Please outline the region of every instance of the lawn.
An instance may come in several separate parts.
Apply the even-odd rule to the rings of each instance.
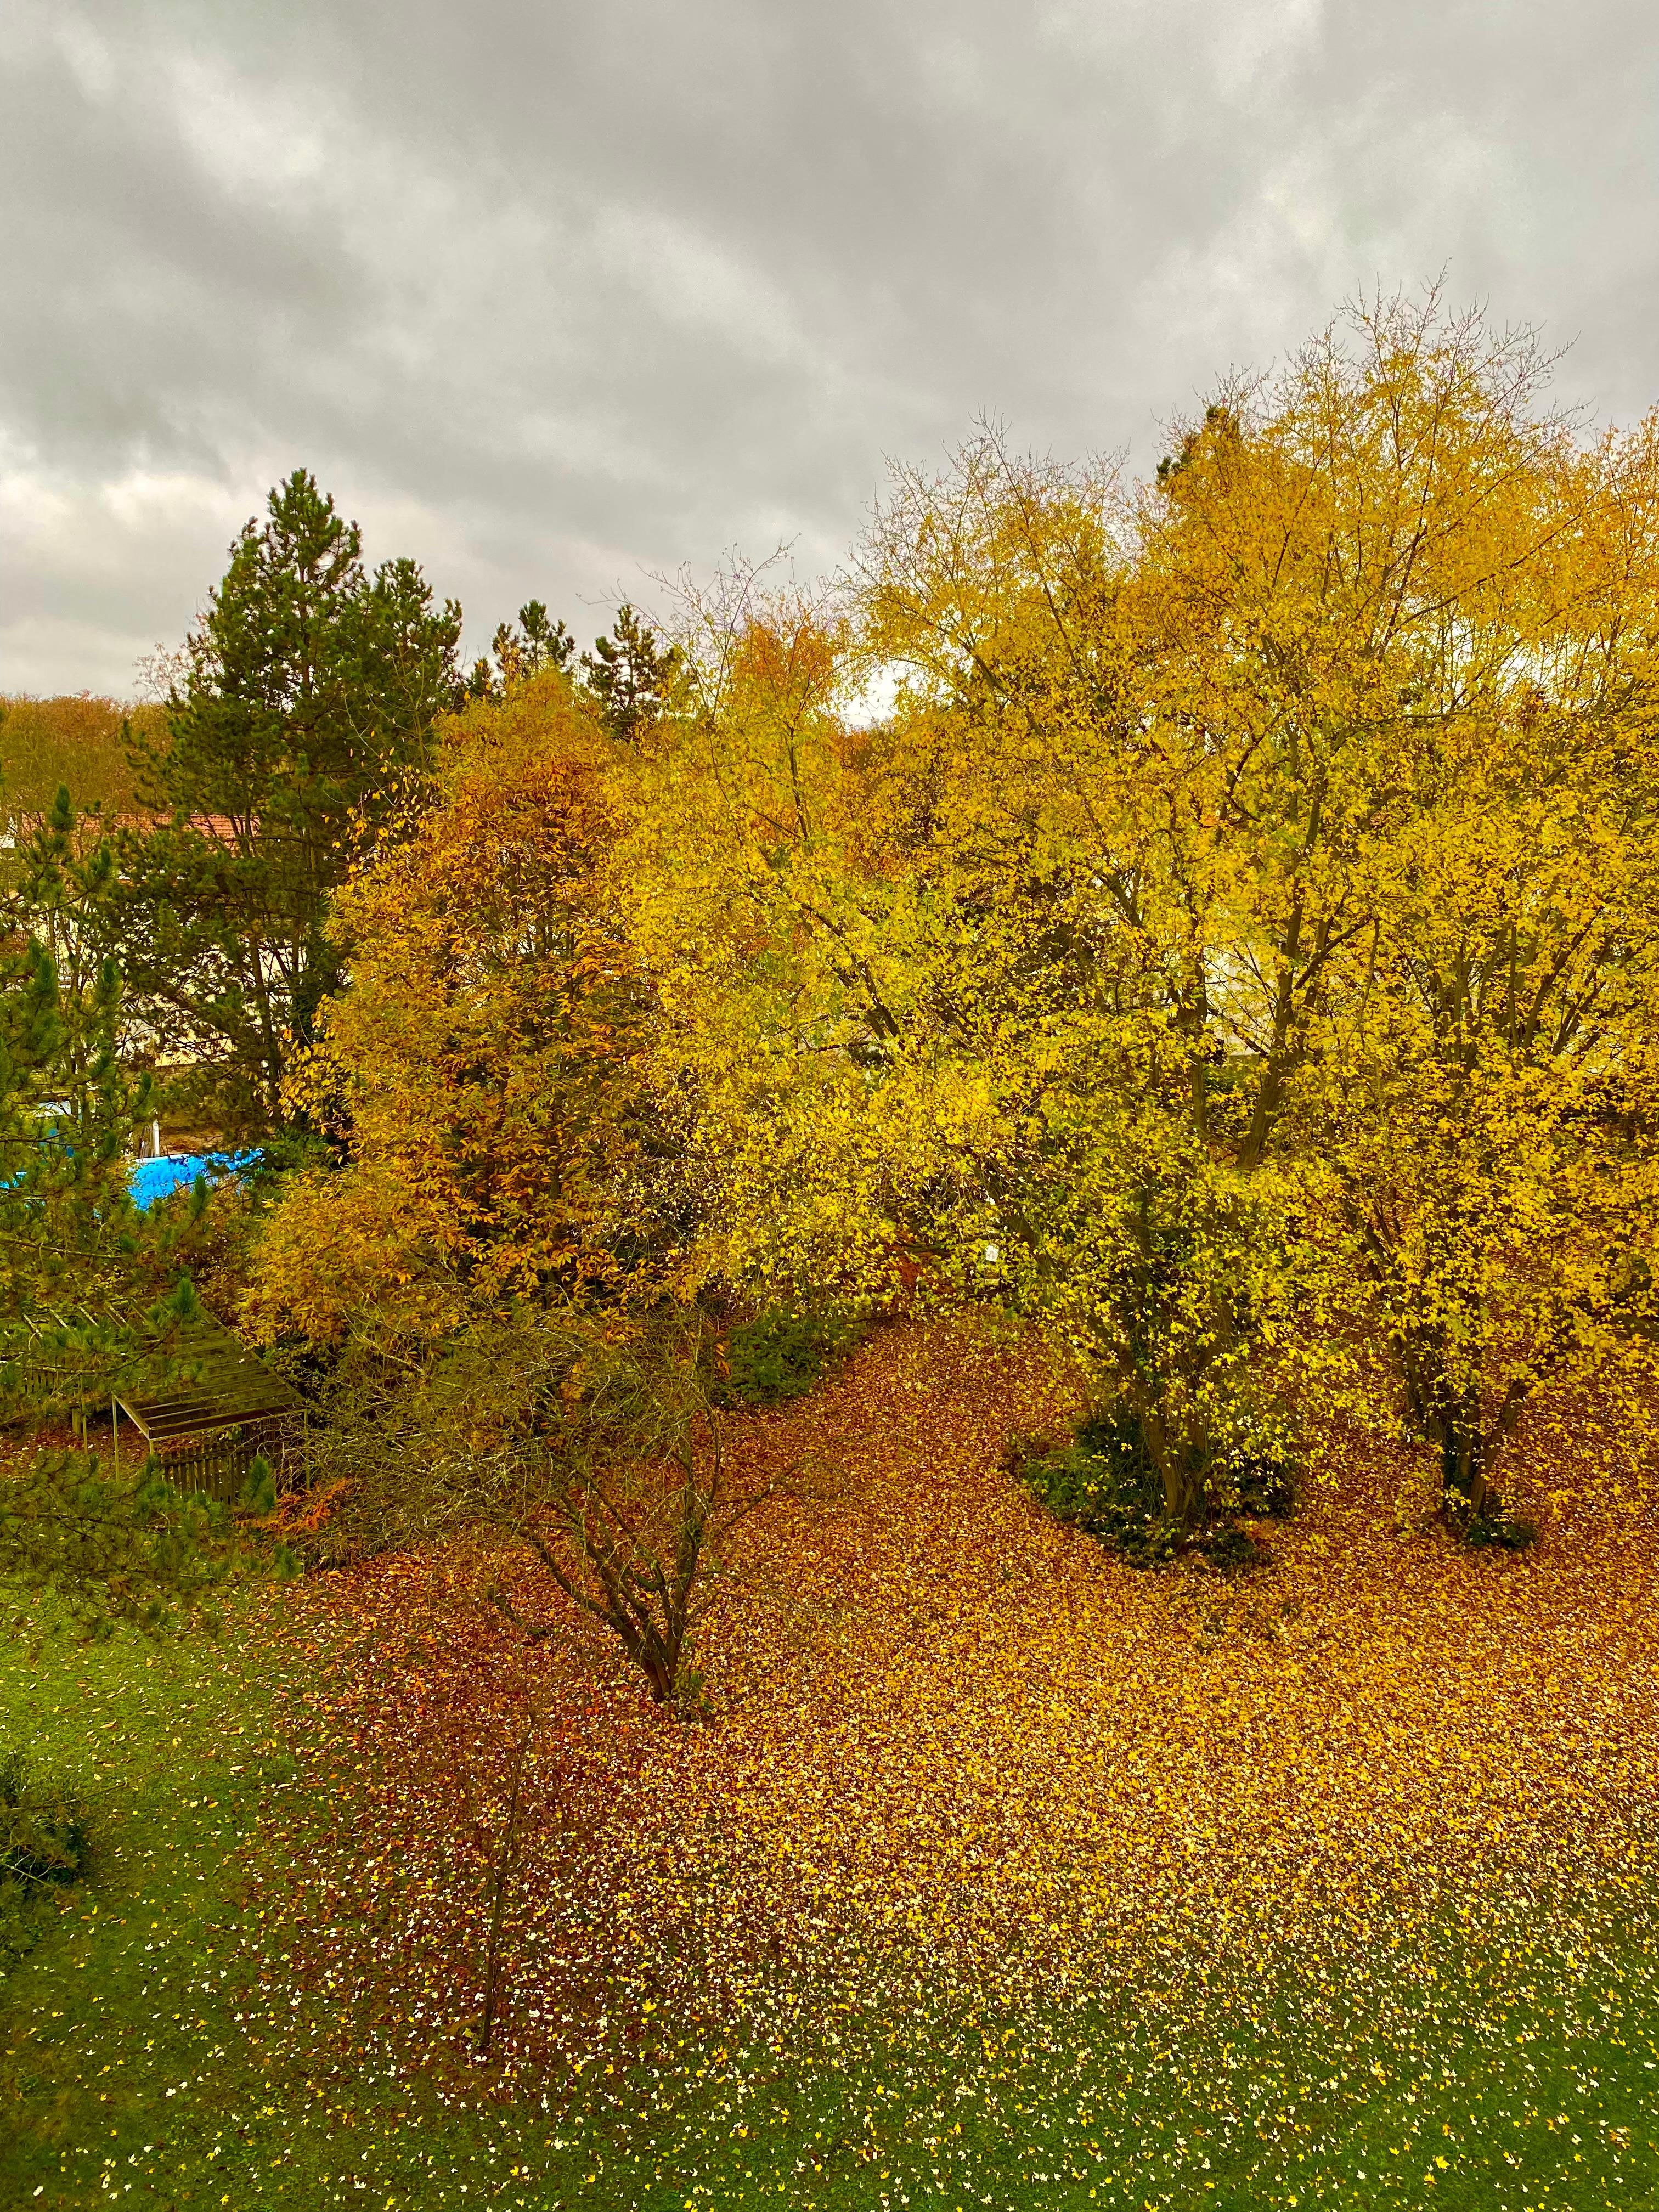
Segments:
[[[246,1601],[216,1642],[11,1640],[0,1676],[0,1734],[88,1798],[94,1857],[6,1984],[1,2202],[22,2205],[962,2206],[1659,2205],[1659,1951],[1653,1940],[1653,1518],[1628,1469],[1613,1468],[1595,1515],[1559,1505],[1533,1557],[1469,1560],[1417,1522],[1395,1468],[1356,1466],[1272,1540],[1273,1567],[1245,1579],[1132,1573],[1039,1517],[999,1469],[1000,1442],[1044,1388],[1006,1356],[894,1331],[814,1401],[756,1423],[746,1447],[857,1474],[755,1539],[792,1567],[787,1605],[737,1593],[707,1638],[714,1721],[688,1730],[656,1720],[604,1651],[575,1638],[532,1663],[480,1611],[465,1556],[402,1562]],[[501,2034],[486,2061],[471,2057],[507,1746],[532,1726],[530,1832],[510,1862]]]

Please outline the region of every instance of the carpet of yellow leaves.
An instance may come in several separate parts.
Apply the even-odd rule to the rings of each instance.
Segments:
[[[1331,1445],[1294,1520],[1264,1529],[1267,1564],[1231,1580],[1205,1568],[1139,1572],[1044,1516],[1004,1469],[1008,1436],[1063,1415],[1063,1395],[1038,1352],[956,1326],[888,1328],[810,1401],[737,1423],[733,1449],[801,1491],[756,1521],[701,1644],[712,1717],[678,1726],[651,1708],[629,1670],[583,1627],[528,1650],[478,1598],[501,1561],[464,1548],[385,1559],[300,1598],[289,1626],[325,1663],[293,1719],[315,1788],[298,1802],[334,1808],[273,1838],[263,1937],[270,2018],[295,2020],[293,1989],[327,1998],[328,2038],[404,2063],[460,2040],[481,2009],[490,1899],[503,1894],[501,2058],[510,2078],[578,2061],[609,2039],[637,2053],[668,2028],[761,2020],[772,2044],[914,2008],[961,2021],[1066,2005],[1115,1985],[1170,2011],[1243,1962],[1333,1992],[1357,1957],[1433,1979],[1431,1929],[1463,1920],[1476,1958],[1494,1898],[1527,1905],[1634,1887],[1645,1871],[1659,1765],[1655,1490],[1586,1419],[1532,1472],[1543,1540],[1522,1555],[1465,1551],[1433,1524],[1431,1493],[1405,1458],[1350,1437]],[[505,1824],[513,1747],[529,1742],[518,1830]],[[551,1600],[526,1571],[519,1598],[544,1613]]]

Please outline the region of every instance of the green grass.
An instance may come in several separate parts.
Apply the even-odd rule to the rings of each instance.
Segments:
[[[250,2039],[254,1820],[263,1796],[300,1786],[278,1738],[257,1650],[225,1644],[0,1646],[0,1745],[25,1741],[37,1771],[86,1798],[94,1850],[89,1877],[50,1911],[3,1992],[0,2204],[47,2207],[590,2205],[615,2212],[713,2205],[1255,2208],[1259,2206],[1659,2207],[1659,1964],[1646,1944],[1644,1893],[1496,1906],[1477,1923],[1437,1922],[1425,1946],[1299,1980],[1241,1955],[1203,1988],[1174,1960],[1164,1976],[1062,2009],[968,2025],[938,2016],[923,1978],[876,2019],[843,2019],[792,2057],[670,2033],[647,2055],[599,2051],[577,2080],[494,2100],[489,2075],[416,2081],[296,2068],[276,2043]]]

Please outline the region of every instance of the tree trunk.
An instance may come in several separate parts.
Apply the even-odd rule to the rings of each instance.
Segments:
[[[1466,1384],[1458,1389],[1446,1388],[1440,1425],[1443,1492],[1448,1499],[1461,1498],[1471,1514],[1479,1515],[1492,1509],[1496,1496],[1488,1472],[1493,1455],[1494,1443],[1485,1423],[1478,1385]]]
[[[1443,1501],[1476,1516],[1498,1510],[1498,1493],[1490,1472],[1502,1442],[1501,1425],[1486,1422],[1478,1378],[1453,1381],[1439,1331],[1421,1333],[1409,1346],[1397,1339],[1407,1382],[1408,1404],[1416,1425],[1439,1452]]]
[[[515,1848],[522,1778],[531,1740],[532,1722],[528,1716],[514,1759],[509,1801],[501,1845],[494,1871],[493,1889],[484,1972],[485,2002],[475,2044],[478,2057],[487,2057],[491,2044],[498,2005],[501,1942],[507,1892]]]

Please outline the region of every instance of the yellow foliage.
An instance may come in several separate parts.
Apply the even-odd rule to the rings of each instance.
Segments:
[[[1332,327],[1277,380],[1230,388],[1146,486],[1016,458],[987,435],[938,478],[906,471],[870,531],[844,603],[818,606],[747,580],[695,609],[685,651],[707,678],[697,712],[643,768],[626,847],[630,925],[670,1015],[654,1052],[654,1079],[696,1091],[702,1267],[729,1278],[885,1287],[902,1255],[1046,1315],[1147,1418],[1182,1365],[1218,1390],[1237,1335],[1257,1369],[1294,1303],[1302,1366],[1353,1403],[1374,1395],[1375,1366],[1349,1352],[1379,1321],[1419,1430],[1440,1448],[1448,1482],[1479,1510],[1515,1411],[1544,1376],[1645,1358],[1654,1118],[1651,641],[1658,633],[1655,428],[1587,446],[1541,404],[1547,362],[1433,301],[1381,302]],[[896,694],[890,716],[860,727],[860,693],[878,674]]]
[[[354,967],[295,1093],[348,1152],[346,1173],[301,1182],[275,1220],[254,1306],[262,1328],[337,1336],[354,1303],[440,1332],[469,1299],[615,1297],[626,1285],[888,1297],[902,1287],[1013,1304],[1085,1359],[1099,1396],[1128,1408],[1176,1520],[1198,1518],[1226,1440],[1296,1401],[1410,1422],[1463,1508],[1480,1513],[1521,1409],[1548,1382],[1618,1371],[1636,1409],[1655,1340],[1656,793],[1650,731],[1659,607],[1659,425],[1590,443],[1547,409],[1537,349],[1427,301],[1377,302],[1332,325],[1273,381],[1237,382],[1184,430],[1152,483],[1019,459],[988,434],[939,476],[901,472],[843,586],[816,597],[746,570],[687,600],[673,705],[630,745],[609,744],[550,672],[451,727],[435,805],[359,872],[340,905]]]
[[[165,738],[165,708],[149,702],[127,708],[113,700],[85,693],[41,698],[21,694],[0,698],[0,769],[3,774],[3,801],[10,816],[33,822],[51,812],[59,787],[67,787],[77,810],[101,807],[106,815],[131,814],[137,805],[137,787],[126,751],[128,730],[154,744]]]

